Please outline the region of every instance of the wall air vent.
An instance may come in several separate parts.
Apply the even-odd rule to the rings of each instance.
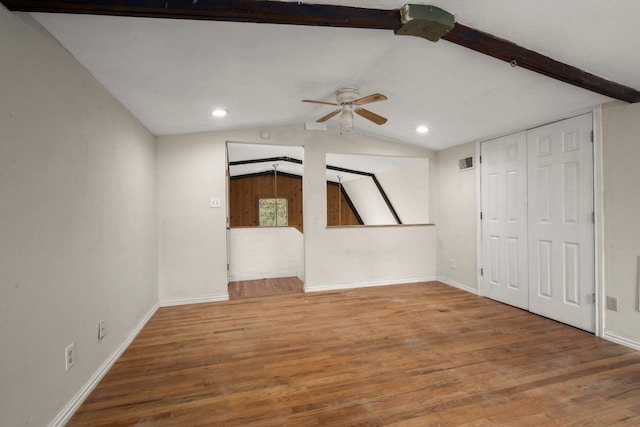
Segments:
[[[464,170],[473,169],[474,167],[473,157],[471,156],[472,157],[467,157],[459,160],[459,170]]]

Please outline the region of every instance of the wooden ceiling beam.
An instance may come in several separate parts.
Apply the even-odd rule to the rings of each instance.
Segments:
[[[456,22],[454,28],[442,37],[442,39],[510,63],[515,67],[521,67],[570,84],[613,98],[632,103],[640,102],[640,92],[634,89],[592,74],[518,45],[512,42],[466,26]]]
[[[31,12],[66,13],[204,20],[340,27],[395,30],[402,26],[400,11],[343,6],[275,1],[237,0],[74,0],[60,1],[38,0],[0,0],[9,10]],[[640,91],[600,77],[487,33],[456,23],[452,31],[444,35],[442,39],[564,82],[616,99],[632,103],[640,102]]]
[[[87,14],[163,18],[243,22],[360,28],[393,30],[401,25],[399,10],[371,9],[342,6],[275,1],[245,0],[73,0],[59,1],[37,0],[1,0],[9,10],[16,11]]]

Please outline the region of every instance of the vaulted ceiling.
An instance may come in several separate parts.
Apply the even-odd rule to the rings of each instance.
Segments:
[[[390,99],[367,106],[370,110],[390,119],[380,127],[357,116],[353,131],[437,150],[533,126],[593,107],[613,99],[510,64],[444,40],[435,43],[416,37],[395,35],[392,30],[364,29],[237,22],[71,14],[36,13],[32,16],[65,47],[153,133],[160,135],[243,128],[256,128],[311,122],[331,111],[331,106],[302,103],[302,98],[333,102],[335,90],[347,86],[357,87],[363,96],[379,91]],[[428,3],[453,13],[457,22],[510,41],[554,59],[634,89],[640,89],[640,38],[637,33],[640,3],[635,0],[589,0],[434,0]],[[397,10],[405,4],[405,0],[321,0],[316,3]],[[225,108],[229,114],[223,118],[211,117],[213,108]],[[415,130],[418,125],[429,126],[428,134],[418,134]],[[330,126],[340,126],[337,117],[326,122]]]

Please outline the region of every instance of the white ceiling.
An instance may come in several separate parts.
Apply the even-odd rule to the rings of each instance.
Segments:
[[[372,155],[339,154],[333,153],[326,153],[326,165],[349,169],[360,172],[372,174],[379,174],[388,170],[405,168],[416,162],[424,162],[427,160],[413,157],[397,157]],[[362,174],[355,174],[343,171],[337,171],[327,168],[327,181],[338,182],[340,177],[341,182],[347,182],[364,178]]]
[[[377,126],[356,115],[354,131],[436,150],[540,124],[606,102],[609,98],[524,70],[445,41],[434,43],[419,38],[394,35],[392,31],[260,24],[52,14],[33,14],[99,81],[156,135],[295,124],[313,121],[331,111],[331,106],[301,103],[301,98],[334,101],[334,91],[343,86],[357,86],[362,96],[377,92],[387,95],[390,100],[369,105],[369,110],[389,118],[388,124]],[[458,22],[490,33],[605,78],[640,89],[640,44],[637,21],[640,16],[640,3],[636,0],[474,0],[436,0],[427,2],[452,12]],[[406,0],[322,0],[317,3],[389,9],[402,7]],[[210,113],[217,106],[229,110],[226,118],[213,118]],[[416,134],[415,127],[424,123],[431,129],[427,135]],[[338,127],[338,117],[329,120],[328,125]]]
[[[303,147],[252,144],[242,143],[227,143],[227,154],[228,162],[240,162],[250,160],[267,159],[271,158],[286,157],[297,160],[302,162],[304,158],[304,151]],[[230,177],[260,173],[267,171],[273,171],[276,163],[278,172],[282,172],[299,176],[303,176],[303,165],[298,163],[281,160],[276,161],[272,161],[233,165],[229,166]]]
[[[264,159],[287,158],[303,161],[305,150],[301,147],[228,142],[227,147],[227,156],[229,164],[229,172],[231,177],[269,172],[273,172],[276,164],[278,173],[284,173],[302,176],[304,171],[303,164],[289,161],[282,159],[258,162],[256,160]],[[338,171],[327,168],[326,173],[328,181],[338,183],[339,177],[342,183],[363,178],[363,174],[378,174],[393,169],[397,169],[406,167],[413,163],[427,160],[422,158],[372,155],[362,155],[327,153],[326,158],[326,165],[349,169],[363,173],[359,174],[342,171]],[[243,164],[230,164],[236,162],[249,161],[254,162]]]

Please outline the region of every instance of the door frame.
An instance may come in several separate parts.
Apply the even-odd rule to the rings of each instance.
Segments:
[[[592,114],[593,143],[593,168],[594,234],[594,270],[595,302],[594,306],[595,314],[595,336],[603,337],[604,327],[604,275],[603,252],[602,244],[603,240],[603,195],[602,191],[603,185],[602,162],[602,108],[599,104],[593,108],[581,110],[538,125],[525,128],[484,139],[476,140],[476,154],[479,166],[476,170],[476,197],[477,213],[476,217],[477,231],[477,273],[478,295],[484,297],[482,266],[482,222],[480,218],[480,213],[482,208],[481,173],[482,164],[480,160],[481,144],[494,139],[579,116],[590,113]]]

